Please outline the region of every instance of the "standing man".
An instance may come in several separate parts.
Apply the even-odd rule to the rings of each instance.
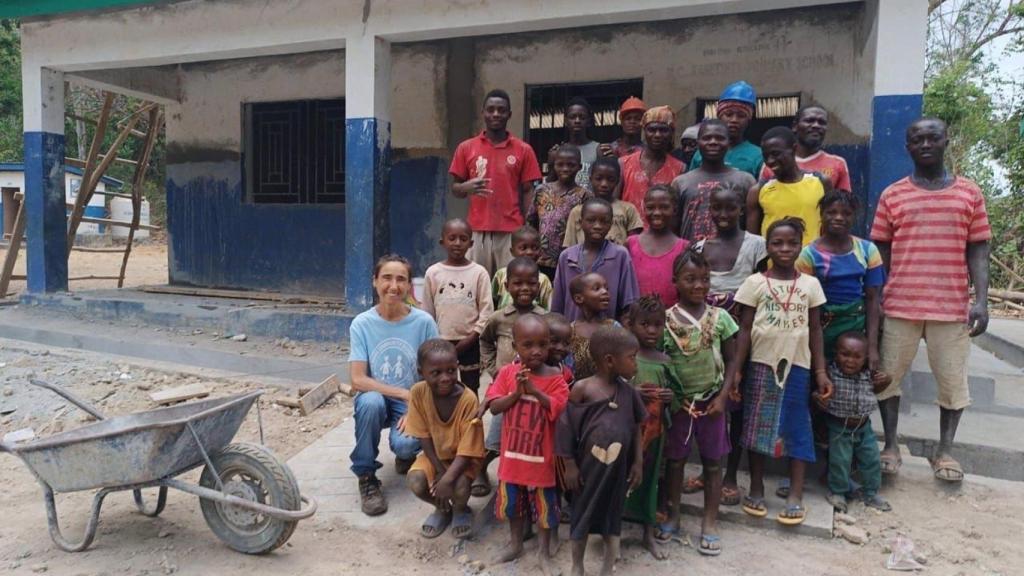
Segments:
[[[644,113],[642,121],[644,137],[646,146],[633,154],[620,158],[622,178],[621,199],[635,205],[646,225],[646,219],[643,199],[648,189],[655,184],[669,184],[686,169],[683,164],[669,154],[674,142],[675,114],[670,106],[656,106]]]
[[[671,152],[673,156],[682,162],[687,167],[698,149],[698,135],[700,124],[698,123],[690,126],[683,131],[680,137],[680,146]]]
[[[893,377],[892,384],[878,396],[886,442],[881,456],[883,473],[896,474],[901,464],[897,440],[901,380],[913,361],[921,339],[925,339],[931,371],[937,381],[940,412],[940,441],[930,461],[935,478],[948,482],[961,482],[965,473],[950,453],[963,409],[970,404],[967,368],[971,337],[984,333],[988,323],[987,304],[991,231],[983,195],[975,182],[949,174],[944,167],[944,155],[948,140],[945,122],[934,118],[921,118],[912,123],[906,131],[906,148],[914,163],[914,172],[883,190],[871,231],[890,275],[883,291],[884,323],[881,350],[881,370]],[[970,304],[969,283],[975,284],[975,304]]]
[[[726,87],[720,96],[716,108],[716,117],[726,123],[729,133],[729,149],[725,157],[725,165],[735,168],[748,173],[756,179],[759,175],[764,164],[761,149],[747,140],[745,134],[754,115],[756,104],[756,94],[752,86],[744,81],[738,81]],[[702,157],[699,150],[690,161],[689,169],[694,170],[702,164]]]
[[[823,151],[822,147],[827,133],[829,117],[825,109],[815,104],[798,109],[794,119],[793,127],[797,140],[796,161],[799,168],[804,171],[817,173],[823,176],[831,182],[833,189],[841,190],[850,193],[852,189],[848,167],[844,158]],[[760,180],[768,180],[774,177],[772,170],[764,165],[760,175]]]
[[[599,152],[600,156],[620,158],[641,150],[644,146],[642,140],[642,119],[646,109],[644,102],[639,98],[631,96],[621,104],[618,115],[622,133],[621,137],[610,143],[599,146]]]
[[[710,213],[711,197],[715,191],[725,188],[737,190],[739,196],[744,197],[757,182],[750,174],[725,165],[725,156],[728,149],[728,129],[725,123],[717,119],[709,119],[701,123],[696,137],[697,145],[703,159],[702,164],[696,169],[676,177],[671,185],[679,196],[679,212],[681,219],[679,230],[679,236],[691,243],[715,236],[717,227]]]
[[[469,254],[470,259],[486,268],[491,276],[511,260],[511,234],[525,223],[525,216],[532,201],[533,182],[541,178],[540,168],[532,148],[526,143],[510,134],[506,128],[511,115],[510,98],[504,90],[489,91],[485,98],[482,113],[485,129],[478,135],[460,143],[455,151],[449,171],[454,181],[451,188],[454,197],[470,199],[468,220],[473,231],[473,244]]]

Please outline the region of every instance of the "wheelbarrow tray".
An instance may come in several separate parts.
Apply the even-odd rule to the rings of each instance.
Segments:
[[[15,445],[12,451],[24,461],[37,477],[58,493],[146,484],[179,474],[204,463],[202,452],[189,429],[190,423],[207,454],[216,452],[231,442],[254,402],[262,392],[257,391],[114,417],[45,438]]]

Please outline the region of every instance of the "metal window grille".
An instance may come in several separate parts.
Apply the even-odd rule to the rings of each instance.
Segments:
[[[252,202],[260,204],[336,204],[345,202],[345,116],[344,99],[331,99],[245,104],[244,157],[247,188]]]

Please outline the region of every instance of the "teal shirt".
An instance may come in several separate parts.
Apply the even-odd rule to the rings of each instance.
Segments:
[[[750,174],[758,181],[763,165],[763,157],[761,149],[757,146],[746,140],[745,140],[738,145],[728,150],[725,157],[725,165]],[[688,170],[693,170],[702,165],[702,159],[699,149],[691,160]]]

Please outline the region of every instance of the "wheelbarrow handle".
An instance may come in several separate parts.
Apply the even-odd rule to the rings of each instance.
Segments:
[[[30,383],[38,387],[45,388],[57,394],[77,407],[91,415],[98,420],[103,420],[107,418],[94,406],[60,385],[35,379],[29,379]]]

